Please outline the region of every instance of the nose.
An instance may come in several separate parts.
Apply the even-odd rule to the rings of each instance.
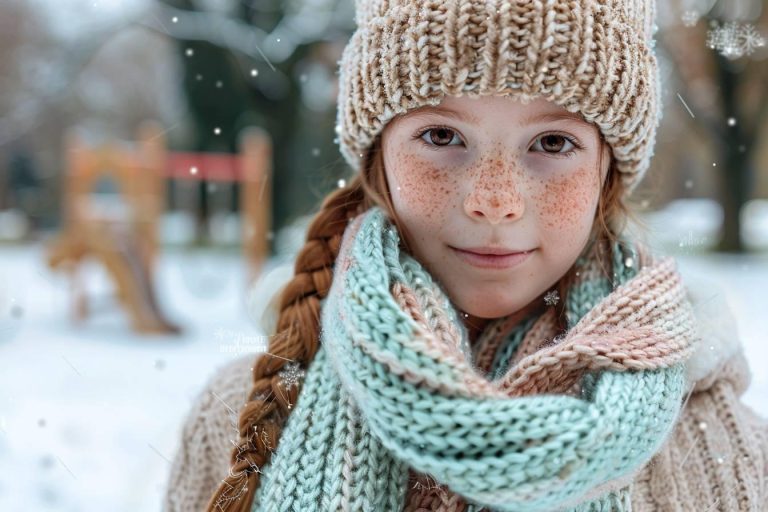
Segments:
[[[479,220],[485,219],[492,224],[498,224],[504,221],[514,221],[523,216],[525,203],[520,189],[519,178],[511,169],[496,165],[482,171],[472,184],[472,189],[464,201],[464,209],[467,215],[474,219]]]

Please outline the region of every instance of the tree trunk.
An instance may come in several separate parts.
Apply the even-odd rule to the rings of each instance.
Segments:
[[[715,56],[719,79],[724,118],[735,118],[734,126],[727,122],[720,129],[722,136],[718,152],[720,156],[717,162],[721,187],[720,192],[720,202],[723,207],[723,221],[721,235],[716,250],[720,252],[739,253],[746,251],[741,234],[741,220],[740,216],[742,208],[749,198],[749,193],[752,182],[750,163],[750,154],[752,149],[744,146],[745,136],[743,127],[745,119],[740,115],[738,95],[739,72],[729,60],[719,54]]]

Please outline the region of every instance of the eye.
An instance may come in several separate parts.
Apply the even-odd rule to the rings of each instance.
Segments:
[[[436,127],[431,127],[419,132],[415,137],[421,140],[424,144],[432,149],[438,147],[457,144],[449,144],[455,140],[460,144],[462,144],[461,139],[456,131],[444,126],[438,126]]]
[[[574,152],[574,149],[582,149],[582,146],[573,138],[562,134],[554,133],[550,133],[537,138],[533,146],[534,149],[539,149],[543,152],[556,155],[567,156],[573,156]]]

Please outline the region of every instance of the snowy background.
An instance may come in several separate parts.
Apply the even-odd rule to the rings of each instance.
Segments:
[[[60,227],[65,148],[62,134],[75,127],[94,140],[134,141],[138,124],[150,118],[162,123],[169,151],[231,152],[243,126],[264,126],[274,138],[274,224],[275,258],[266,264],[265,273],[291,258],[302,238],[302,229],[285,225],[308,211],[347,174],[334,139],[336,62],[353,26],[352,0],[0,0],[0,511],[158,512],[184,418],[209,377],[226,361],[265,346],[239,245],[242,226],[228,187],[212,182],[167,180],[171,189],[159,230],[161,242],[155,285],[163,313],[183,328],[183,336],[138,336],[115,300],[110,278],[101,266],[89,261],[81,270],[93,313],[81,326],[71,323],[71,282],[46,266],[45,245]],[[653,163],[644,214],[658,250],[676,256],[683,277],[697,275],[713,281],[730,306],[753,374],[743,401],[768,418],[768,335],[765,328],[768,284],[768,51],[764,39],[768,26],[764,0],[659,0],[658,49],[664,112]],[[715,251],[722,232],[741,235],[742,252]],[[719,204],[735,204],[726,213]],[[200,224],[210,228],[201,238]]]
[[[186,329],[183,337],[141,337],[131,334],[127,318],[109,296],[110,285],[102,269],[95,265],[84,270],[91,296],[95,296],[94,315],[80,328],[70,324],[68,281],[46,269],[41,245],[3,247],[0,251],[0,390],[0,511],[157,511],[180,435],[181,424],[197,394],[218,365],[258,346],[260,335],[245,284],[244,267],[239,252],[162,250],[158,278],[163,309]],[[768,279],[768,253],[724,257],[704,253],[718,218],[711,202],[690,201],[676,203],[646,219],[657,234],[658,248],[676,255],[684,276],[694,273],[713,280],[722,288],[736,318],[742,343],[752,366],[753,380],[743,401],[768,418],[768,340],[764,325]],[[749,219],[755,244],[767,233],[768,216]],[[264,271],[268,272],[278,261],[274,259]]]

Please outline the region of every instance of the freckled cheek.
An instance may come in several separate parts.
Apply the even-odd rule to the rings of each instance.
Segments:
[[[404,215],[415,217],[421,217],[425,223],[433,224],[438,223],[444,213],[455,201],[455,195],[458,188],[454,172],[449,168],[438,167],[434,162],[427,161],[414,155],[403,154],[397,158],[398,166],[394,171],[396,176],[396,185],[401,189],[392,191],[396,209]]]
[[[559,180],[553,179],[543,184],[542,191],[534,197],[542,228],[575,239],[582,237],[582,231],[590,229],[599,192],[598,184],[594,181],[590,168],[580,168],[568,176]]]

